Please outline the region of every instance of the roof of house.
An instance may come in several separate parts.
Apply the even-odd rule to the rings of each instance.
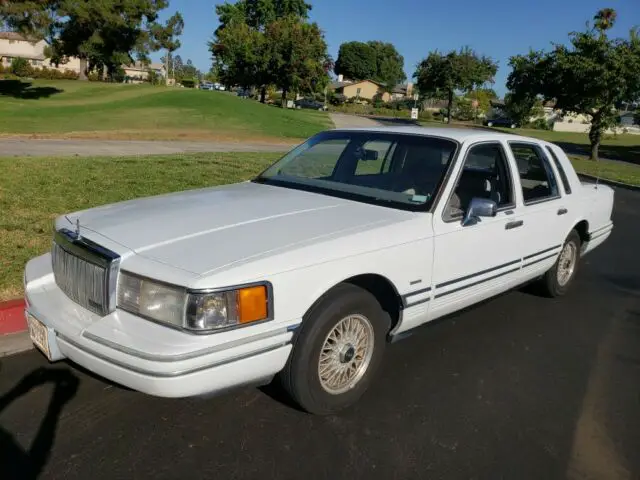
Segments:
[[[346,81],[338,82],[333,82],[331,85],[332,88],[336,89],[351,85],[356,85],[362,83],[367,82],[375,84],[379,86],[384,86],[385,84],[380,82],[368,79],[363,79],[365,80]]]

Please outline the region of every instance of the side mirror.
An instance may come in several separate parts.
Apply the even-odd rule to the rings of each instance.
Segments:
[[[473,197],[464,216],[462,223],[463,226],[468,226],[475,225],[479,221],[481,217],[494,217],[497,213],[497,205],[495,201],[488,199],[477,197]]]

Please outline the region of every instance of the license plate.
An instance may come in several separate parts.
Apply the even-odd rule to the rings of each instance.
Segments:
[[[48,359],[51,359],[48,340],[48,330],[44,324],[43,324],[33,316],[29,315],[28,318],[28,325],[29,329],[30,337],[35,346],[39,349],[45,354]]]

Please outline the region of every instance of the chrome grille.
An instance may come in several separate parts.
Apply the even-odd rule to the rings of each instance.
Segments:
[[[99,315],[106,315],[115,308],[115,294],[117,271],[119,263],[119,257],[115,254],[106,250],[83,239],[75,237],[71,232],[61,231],[56,234],[51,252],[53,272],[56,284],[69,298],[83,307]]]

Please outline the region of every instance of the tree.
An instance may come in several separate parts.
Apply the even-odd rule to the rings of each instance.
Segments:
[[[452,51],[446,54],[442,54],[437,51],[432,52],[423,60],[419,64],[414,76],[421,95],[425,96],[429,95],[438,98],[446,98],[448,103],[447,110],[448,121],[450,124],[454,95],[455,91],[467,92],[492,80],[497,71],[497,64],[489,57],[477,55],[474,51],[468,48],[464,48],[459,51]]]
[[[371,46],[365,43],[356,41],[352,42],[347,42],[340,45],[337,59],[335,65],[335,73],[343,76],[348,79],[354,80],[373,79],[376,75],[377,62],[376,61],[376,53]]]
[[[638,98],[640,91],[640,38],[636,30],[632,30],[628,39],[609,39],[607,33],[615,21],[615,10],[605,9],[597,13],[594,27],[587,26],[586,32],[573,32],[569,34],[570,46],[556,45],[551,52],[536,51],[510,58],[512,69],[506,84],[519,101],[530,102],[539,95],[547,100],[554,100],[558,109],[588,116],[592,119],[589,134],[591,149],[591,159],[597,160],[603,132],[608,128],[615,125],[617,120],[616,105],[622,102],[630,102]]]
[[[81,62],[81,78],[85,79],[89,70],[106,68],[110,76],[114,76],[118,71],[121,64],[131,64],[134,54],[140,59],[145,59],[149,51],[154,45],[152,32],[156,27],[158,12],[168,5],[167,0],[103,0],[99,2],[88,0],[51,0],[33,1],[18,0],[0,3],[0,17],[6,24],[23,32],[47,39],[50,44],[53,63],[59,63],[67,57],[78,57]]]
[[[404,71],[404,58],[397,51],[393,44],[379,41],[371,41],[367,43],[373,50],[375,54],[376,69],[373,79],[383,84],[385,90],[391,92],[395,86],[406,79]]]
[[[294,16],[289,16],[272,23],[268,26],[265,35],[269,62],[268,69],[276,85],[282,89],[282,107],[286,106],[287,94],[292,91],[299,93],[310,93],[320,91],[328,82],[328,70],[332,67],[330,59],[327,53],[327,46],[321,31],[317,24],[303,22]]]
[[[164,25],[156,24],[152,27],[151,32],[153,40],[157,49],[163,49],[167,51],[167,53],[164,57],[166,83],[168,84],[169,78],[169,61],[174,51],[175,51],[182,45],[178,37],[182,34],[184,26],[184,21],[181,14],[178,12],[171,17],[170,17]]]
[[[400,55],[392,44],[378,41],[371,41],[366,43],[354,41],[343,43],[340,47],[335,66],[335,73],[344,75],[347,79],[358,80],[370,79],[384,84],[386,89],[390,91],[400,82],[406,79],[404,72],[404,58]]]
[[[509,118],[522,125],[528,123],[531,118],[540,117],[543,115],[543,104],[541,99],[537,97],[529,97],[521,98],[511,92],[510,92],[505,95],[505,107],[504,109]]]
[[[215,40],[209,44],[214,58],[214,66],[218,79],[228,85],[239,85],[246,88],[256,85],[263,87],[263,93],[266,89],[266,85],[272,80],[267,68],[268,61],[265,35],[241,21],[232,21],[223,29],[218,32]]]
[[[216,6],[216,12],[219,17],[219,25],[209,46],[213,59],[213,68],[223,82],[231,85],[238,84],[246,88],[255,86],[260,88],[260,100],[265,103],[267,88],[270,84],[284,84],[286,80],[277,76],[283,71],[283,59],[291,57],[291,51],[287,53],[285,45],[278,45],[277,41],[287,42],[291,39],[284,32],[294,33],[294,28],[287,30],[284,25],[290,26],[294,24],[307,25],[306,20],[311,6],[302,0],[240,0],[233,4],[226,3]],[[296,78],[289,88],[296,84],[303,89],[307,80],[311,84],[317,84],[318,80],[310,68],[297,65],[288,71],[305,71],[309,76],[304,82]],[[298,59],[303,64],[313,64],[313,57]]]

